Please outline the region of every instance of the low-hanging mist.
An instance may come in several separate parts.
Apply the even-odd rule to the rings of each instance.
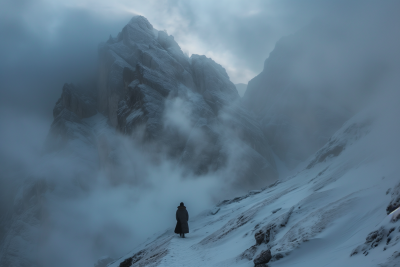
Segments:
[[[66,120],[60,125],[56,118],[69,111],[65,108],[55,119],[49,133],[46,121],[33,115],[21,121],[22,114],[14,114],[12,120],[5,115],[1,118],[4,123],[13,127],[3,129],[1,134],[8,143],[1,155],[10,167],[2,170],[11,180],[2,180],[4,193],[2,203],[15,203],[3,207],[5,229],[13,229],[1,234],[9,248],[23,249],[31,252],[21,256],[2,255],[3,263],[35,264],[39,266],[52,266],[56,264],[63,266],[77,265],[82,266],[93,264],[97,259],[105,256],[116,258],[142,242],[148,237],[164,228],[174,225],[174,213],[177,206],[182,200],[188,208],[190,215],[194,216],[221,200],[259,187],[257,183],[268,185],[268,177],[252,180],[242,170],[255,170],[243,157],[255,153],[242,139],[242,131],[230,129],[237,124],[234,111],[241,108],[239,103],[233,102],[219,110],[218,120],[223,124],[214,124],[214,131],[220,134],[219,143],[211,140],[207,131],[200,127],[194,127],[193,119],[197,113],[203,111],[190,103],[201,100],[201,95],[185,91],[166,99],[164,112],[161,118],[163,122],[162,132],[173,134],[177,141],[187,140],[189,159],[171,152],[176,146],[156,139],[147,140],[145,125],[139,125],[127,135],[110,125],[108,117],[98,114],[78,121]],[[198,165],[198,159],[210,162],[204,155],[214,155],[214,144],[222,150],[218,166]],[[14,238],[25,235],[26,239]],[[31,243],[38,245],[31,249]],[[56,104],[55,115],[59,111]],[[36,131],[25,131],[30,128]],[[19,135],[13,134],[16,129]]]
[[[151,151],[150,145],[146,147],[110,128],[113,134],[107,133],[108,140],[100,139],[103,143],[99,147],[106,142],[113,147],[113,166],[103,166],[99,169],[100,160],[87,144],[78,141],[64,151],[39,155],[41,147],[36,144],[43,142],[38,134],[33,136],[32,132],[7,138],[12,151],[7,156],[9,166],[14,168],[18,166],[19,171],[2,169],[2,176],[6,173],[13,179],[2,187],[2,203],[15,203],[2,207],[3,215],[12,215],[4,222],[20,226],[11,232],[3,233],[2,237],[8,239],[21,234],[29,237],[29,242],[14,240],[8,245],[28,249],[30,242],[38,244],[31,253],[25,256],[27,261],[33,261],[40,266],[53,266],[90,265],[102,256],[117,257],[134,247],[159,230],[174,224],[174,214],[176,207],[181,201],[185,202],[192,217],[222,198],[227,192],[226,180],[221,180],[216,174],[199,177],[194,177],[189,174],[174,161],[169,161],[165,155],[154,155]],[[21,144],[23,140],[24,157],[15,157],[16,150]],[[27,127],[33,123],[38,125],[39,121],[30,120],[20,126]],[[18,224],[17,220],[27,220],[28,224]],[[99,116],[100,122],[106,119]],[[2,152],[2,159],[6,157]],[[23,263],[24,258],[18,260]],[[8,133],[2,132],[2,136]]]

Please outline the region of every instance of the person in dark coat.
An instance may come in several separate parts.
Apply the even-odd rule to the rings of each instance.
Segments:
[[[180,236],[184,238],[185,237],[185,233],[189,233],[189,228],[188,224],[189,216],[185,206],[183,202],[181,202],[179,207],[178,205],[178,209],[176,212],[176,218],[177,222],[175,230],[175,233],[180,234]]]

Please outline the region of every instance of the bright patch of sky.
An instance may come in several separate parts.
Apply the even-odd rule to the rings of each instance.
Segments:
[[[194,54],[202,54],[210,57],[223,66],[234,83],[246,83],[262,70],[264,61],[273,48],[276,41],[282,36],[288,34],[308,22],[311,16],[305,16],[307,19],[299,19],[299,15],[289,18],[292,11],[284,8],[282,2],[274,1],[234,1],[230,0],[214,1],[209,0],[197,1],[178,1],[164,0],[158,1],[96,0],[72,0],[67,2],[56,0],[47,0],[31,1],[27,0],[18,3],[7,1],[0,3],[0,13],[3,17],[2,21],[11,20],[24,29],[24,34],[33,35],[42,40],[51,43],[63,38],[61,30],[68,24],[76,23],[77,27],[85,27],[89,16],[99,20],[111,27],[96,30],[102,33],[102,41],[107,40],[109,34],[115,36],[129,20],[132,15],[139,14],[145,16],[157,30],[166,30],[168,34],[173,35],[183,51],[189,55]],[[86,14],[86,16],[74,16],[75,13]],[[107,32],[112,26],[114,32]],[[86,38],[92,38],[90,32]]]

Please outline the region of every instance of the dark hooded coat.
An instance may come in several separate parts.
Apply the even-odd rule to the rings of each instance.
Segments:
[[[176,212],[176,216],[177,224],[175,229],[175,233],[189,233],[189,228],[188,224],[189,216],[185,206],[178,206],[178,210]]]

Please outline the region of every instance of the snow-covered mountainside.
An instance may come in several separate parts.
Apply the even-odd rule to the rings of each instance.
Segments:
[[[387,215],[386,208],[390,203],[400,204],[399,158],[400,154],[398,138],[400,131],[400,125],[392,111],[398,112],[399,108],[393,108],[396,103],[383,103],[392,107],[382,111],[383,106],[359,114],[346,122],[316,154],[296,169],[292,175],[280,178],[277,182],[260,190],[254,190],[245,195],[221,202],[216,206],[189,220],[190,232],[184,240],[172,232],[175,228],[171,227],[157,234],[125,256],[107,265],[111,267],[140,266],[251,266],[327,266],[400,266],[400,220],[394,221],[394,213]]]

